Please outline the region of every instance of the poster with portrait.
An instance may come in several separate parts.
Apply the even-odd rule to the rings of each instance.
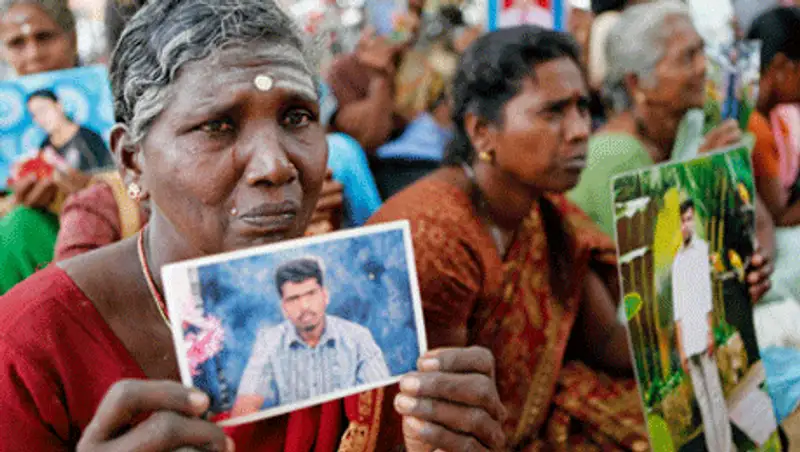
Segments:
[[[488,0],[488,30],[493,31],[498,29],[528,24],[537,25],[545,28],[563,31],[566,27],[570,5],[568,0]]]
[[[6,189],[11,182],[33,172],[38,177],[49,176],[54,170],[62,170],[66,167],[88,171],[98,170],[112,165],[108,146],[108,135],[114,122],[112,98],[107,70],[99,65],[61,71],[42,73],[0,82],[0,189]]]
[[[739,41],[734,43],[707,46],[706,52],[707,58],[707,96],[706,107],[707,127],[713,127],[726,120],[733,119],[737,121],[742,129],[746,131],[750,116],[755,108],[759,92],[761,62],[760,61],[761,45],[760,41]]]
[[[755,247],[755,193],[750,155],[746,147],[737,147],[678,163],[670,163],[620,175],[612,181],[621,286],[635,371],[645,411],[653,451],[781,451],[775,413],[766,386],[766,378],[753,323],[753,309],[745,279]]]
[[[397,382],[402,375],[415,370],[418,358],[428,350],[408,222],[403,221],[274,244],[165,266],[162,273],[179,366],[184,384],[205,391],[211,398],[210,417],[222,425],[236,425],[271,417]]]

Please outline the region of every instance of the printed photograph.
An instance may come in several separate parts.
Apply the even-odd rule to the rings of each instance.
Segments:
[[[761,43],[757,41],[739,41],[735,43],[707,47],[706,51],[707,59],[707,91],[706,114],[708,127],[713,127],[726,120],[733,119],[738,122],[742,130],[746,130],[750,116],[756,105],[760,80],[760,63]]]
[[[654,451],[781,451],[773,407],[766,388],[766,376],[760,356],[753,323],[753,309],[744,279],[755,247],[754,183],[749,151],[742,147],[707,155],[682,163],[672,163],[618,176],[612,183],[623,299],[636,374],[646,414],[650,438]]]
[[[211,395],[211,418],[223,425],[234,425],[259,420],[394,383],[403,375],[416,369],[416,361],[427,349],[413,254],[407,221],[352,230],[166,266],[163,272],[167,301],[169,305],[179,364],[184,382]]]
[[[102,67],[87,67],[75,69],[43,73],[0,82],[0,190],[5,189],[19,179],[33,173],[38,177],[48,177],[55,171],[66,171],[70,168],[84,172],[92,172],[112,167],[113,163],[108,147],[108,135],[114,122],[110,88],[106,69]]]
[[[529,24],[551,29],[564,30],[570,3],[565,0],[489,0],[489,21],[491,30]]]

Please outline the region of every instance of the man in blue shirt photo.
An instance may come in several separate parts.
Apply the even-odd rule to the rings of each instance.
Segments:
[[[233,417],[244,415],[264,409],[308,400],[334,392],[390,379],[390,373],[381,350],[368,329],[355,323],[325,313],[329,303],[329,294],[324,285],[323,266],[317,258],[301,258],[284,263],[275,272],[276,287],[281,298],[281,308],[286,320],[277,325],[263,328],[257,334],[252,353],[244,372],[232,413]]]

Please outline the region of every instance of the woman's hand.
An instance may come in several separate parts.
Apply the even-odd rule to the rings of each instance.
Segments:
[[[154,452],[197,449],[208,451],[232,452],[234,448],[233,442],[224,433],[220,427],[199,418],[208,408],[210,402],[206,394],[185,387],[176,382],[166,381],[124,380],[115,384],[106,394],[92,420],[86,429],[77,447],[77,452],[102,451],[131,451]],[[136,422],[149,415],[146,419]]]
[[[725,121],[707,133],[703,143],[698,150],[700,154],[716,150],[737,144],[744,138],[736,120],[730,119]]]
[[[53,202],[58,192],[58,186],[53,179],[48,177],[40,179],[35,174],[29,174],[12,185],[13,199],[14,204],[21,205],[32,208],[46,208]]]
[[[361,64],[379,73],[390,77],[394,75],[396,69],[395,65],[395,61],[397,54],[400,50],[399,46],[395,45],[388,41],[385,37],[376,35],[374,28],[367,28],[362,34],[356,49],[356,56]]]
[[[492,354],[482,347],[463,348],[439,349],[428,353],[421,358],[418,364],[419,371],[404,377],[400,383],[400,393],[395,400],[395,408],[403,417],[403,430],[408,452],[426,452],[437,450],[450,452],[487,451],[505,451],[507,442],[502,428],[506,413],[497,392],[494,376],[494,360]]]
[[[758,303],[763,296],[767,293],[771,286],[770,277],[774,269],[768,258],[762,255],[758,249],[751,258],[750,264],[747,270],[746,280],[753,303]]]

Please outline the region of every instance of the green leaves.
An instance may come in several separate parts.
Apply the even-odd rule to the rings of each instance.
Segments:
[[[643,301],[641,296],[637,293],[630,293],[625,296],[623,301],[625,308],[626,314],[628,321],[632,320],[641,310],[643,307]]]

